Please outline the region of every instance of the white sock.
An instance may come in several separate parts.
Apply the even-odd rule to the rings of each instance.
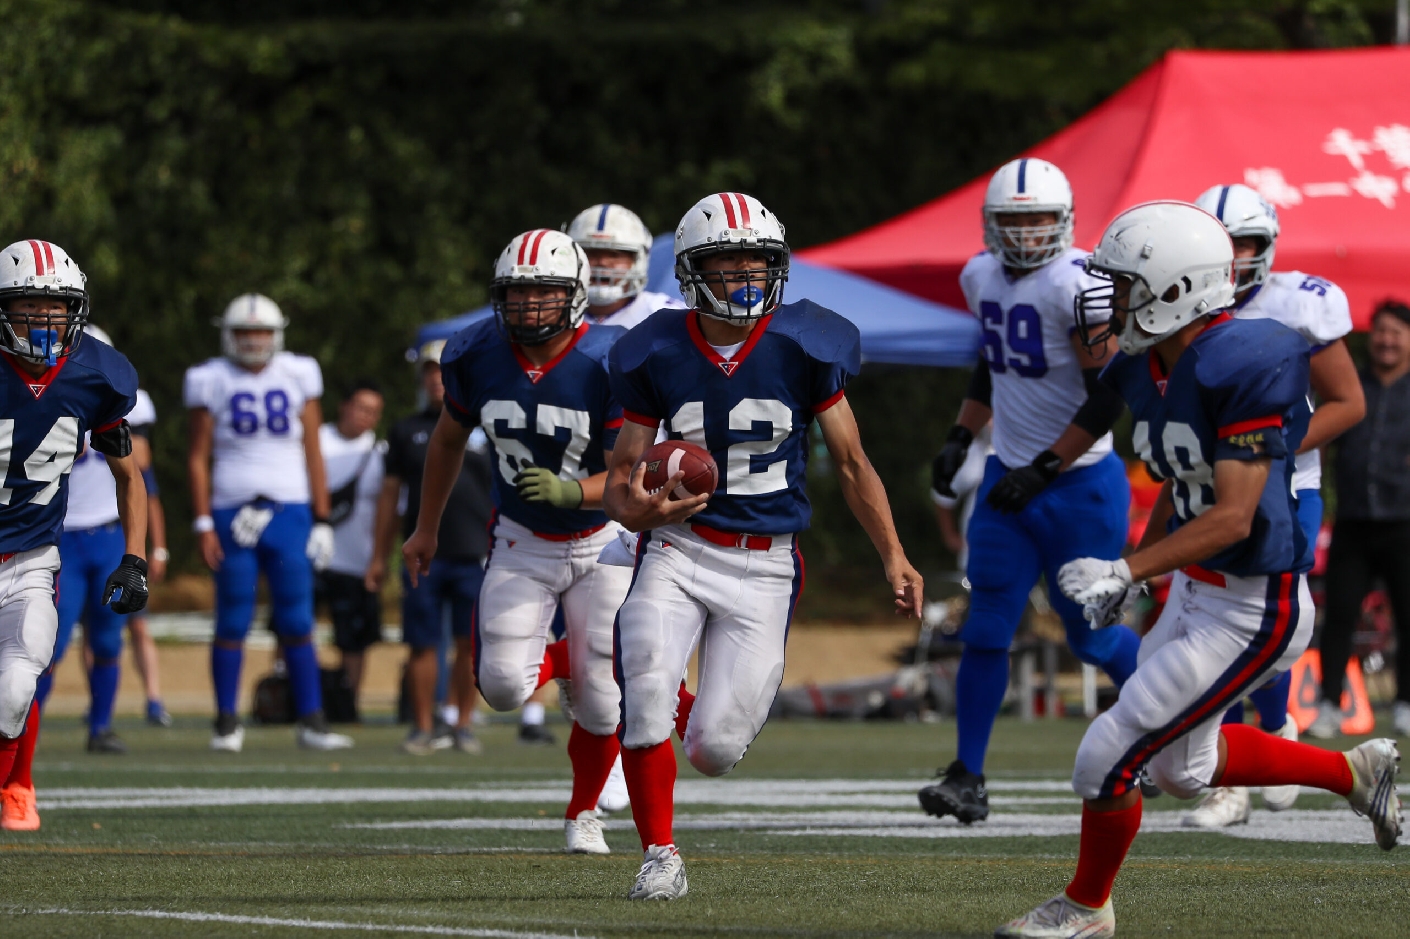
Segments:
[[[521,723],[524,725],[540,725],[544,723],[545,717],[545,707],[541,702],[531,701],[523,705],[521,716]]]

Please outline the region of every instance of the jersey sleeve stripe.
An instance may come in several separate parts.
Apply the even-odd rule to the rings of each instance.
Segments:
[[[125,419],[126,418],[120,417],[119,418],[94,428],[92,432],[99,433],[103,433],[113,429],[122,424]]]
[[[604,423],[604,429],[617,429],[623,426],[624,422],[624,418],[619,418],[610,420]]]
[[[839,389],[837,392],[824,401],[814,406],[813,411],[814,415],[823,413],[831,408],[844,398],[845,394],[845,389]]]
[[[1261,429],[1273,427],[1282,427],[1282,415],[1273,415],[1267,417],[1251,419],[1220,427],[1217,433],[1220,438],[1224,438]]]
[[[450,405],[463,415],[469,416],[470,412],[464,405],[457,401],[447,392],[444,397],[445,403]]]
[[[623,416],[624,420],[647,427],[656,428],[660,426],[661,419],[652,417],[628,410],[623,410]]]

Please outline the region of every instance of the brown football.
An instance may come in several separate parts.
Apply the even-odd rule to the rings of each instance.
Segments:
[[[698,445],[680,440],[668,440],[654,445],[643,453],[641,462],[645,464],[644,487],[653,493],[665,486],[670,477],[679,472],[684,474],[684,478],[671,494],[671,500],[679,500],[694,495],[713,493],[718,483],[718,467],[710,453]]]

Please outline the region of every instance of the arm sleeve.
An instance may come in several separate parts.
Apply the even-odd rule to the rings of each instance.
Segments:
[[[835,322],[834,333],[839,339],[833,347],[822,346],[819,350],[820,354],[810,354],[812,376],[811,381],[812,410],[815,415],[826,411],[843,398],[847,384],[860,371],[861,363],[860,334],[853,324],[832,312],[831,316]]]
[[[298,374],[298,382],[306,400],[311,399],[322,398],[324,391],[324,387],[321,369],[317,361],[311,357],[301,356]]]
[[[608,451],[614,449],[617,437],[624,422],[623,408],[609,392],[606,396],[606,407],[603,426],[603,450]]]
[[[1327,283],[1325,298],[1311,293],[1307,299],[1319,308],[1319,314],[1313,318],[1304,336],[1313,347],[1314,353],[1343,338],[1351,332],[1353,327],[1348,300],[1343,290],[1335,284]]]
[[[992,390],[992,380],[988,361],[981,357],[971,375],[965,398],[987,406],[991,406]]]
[[[103,397],[103,404],[96,410],[91,430],[95,435],[119,427],[138,401],[137,378],[135,370],[127,359],[118,353],[112,352],[113,360],[104,363],[108,385],[107,393]],[[130,453],[130,443],[126,449]]]
[[[1288,450],[1283,431],[1285,417],[1292,408],[1305,399],[1309,378],[1309,349],[1302,339],[1289,331],[1284,334],[1287,338],[1276,343],[1279,354],[1261,357],[1255,362],[1230,368],[1222,379],[1200,384],[1218,436],[1214,454],[1214,461],[1230,459],[1249,461],[1288,456]],[[1206,371],[1214,371],[1215,364],[1202,361],[1200,366],[1211,365]]]
[[[211,385],[205,368],[198,366],[186,370],[183,385],[183,404],[187,409],[204,408],[214,411],[210,400],[211,394]]]
[[[651,383],[646,363],[642,362],[631,368],[627,368],[620,353],[624,343],[618,342],[613,348],[609,357],[609,377],[612,396],[621,409],[623,419],[646,426],[658,426],[666,416],[658,395]]]
[[[467,428],[472,429],[480,425],[480,413],[473,397],[473,385],[466,379],[467,364],[463,355],[442,363],[442,377],[445,394],[445,409],[458,423]]]
[[[1102,379],[1103,369],[1094,367],[1083,369],[1083,377],[1087,395],[1086,399],[1074,415],[1071,423],[1098,438],[1104,436],[1113,426],[1124,410],[1125,404],[1120,394]]]

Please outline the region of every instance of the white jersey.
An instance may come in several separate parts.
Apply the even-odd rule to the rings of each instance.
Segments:
[[[1299,333],[1311,346],[1314,354],[1351,333],[1352,323],[1348,300],[1342,289],[1327,280],[1297,271],[1271,273],[1247,301],[1233,311],[1236,317],[1249,319],[1270,318]],[[1321,489],[1321,453],[1315,449],[1295,456],[1293,487],[1295,492]]]
[[[68,491],[68,503],[63,527],[65,531],[81,531],[113,523],[119,519],[116,485],[104,455],[92,449],[86,434],[83,449],[72,465]],[[152,400],[145,390],[138,389],[136,396],[136,402],[126,418],[130,426],[138,427],[155,423],[156,413]]]
[[[1075,329],[1074,298],[1082,290],[1103,284],[1082,269],[1088,253],[1071,248],[1061,256],[1021,278],[1011,279],[998,259],[986,252],[969,259],[959,279],[969,307],[983,327],[983,356],[988,362],[992,380],[993,448],[1002,463],[1011,470],[1026,465],[1058,440],[1088,396],[1072,337]],[[1093,464],[1112,451],[1112,435],[1107,433],[1073,464],[1072,469]]]
[[[352,439],[344,437],[334,424],[324,424],[320,430],[320,447],[326,470],[329,492],[335,492],[357,479],[352,513],[334,528],[334,552],[327,570],[361,577],[366,570],[372,557],[376,506],[384,475],[384,457],[387,447],[385,441],[378,441],[372,430]]]
[[[257,374],[222,358],[215,358],[186,370],[183,401],[188,409],[205,408],[214,416],[212,507],[217,510],[241,506],[259,497],[282,503],[308,503],[310,496],[301,417],[306,403],[323,395],[322,375],[317,362],[309,357],[280,351]]]
[[[686,305],[678,298],[665,294],[648,291],[641,291],[626,305],[617,311],[601,319],[594,318],[589,310],[586,320],[593,325],[606,325],[619,326],[630,329],[642,322],[653,313],[661,309],[683,309]]]

